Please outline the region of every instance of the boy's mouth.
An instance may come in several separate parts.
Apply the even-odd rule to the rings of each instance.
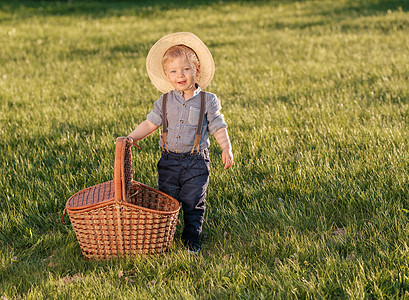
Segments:
[[[182,81],[178,82],[179,85],[183,85],[186,84],[186,81]]]

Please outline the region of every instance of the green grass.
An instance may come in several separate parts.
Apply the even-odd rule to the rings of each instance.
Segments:
[[[242,1],[106,2],[0,1],[0,298],[5,299],[175,299],[352,298],[409,298],[409,184],[409,69],[409,2],[404,0],[327,1]],[[160,95],[150,82],[145,70],[145,59],[150,47],[163,35],[177,31],[193,31],[208,45],[215,59],[216,75],[208,90],[220,96],[233,145],[236,165],[230,170],[223,170],[220,149],[212,138],[212,175],[207,200],[203,250],[199,256],[188,256],[179,243],[180,227],[176,234],[176,242],[167,254],[159,257],[141,257],[99,262],[84,260],[71,224],[61,224],[62,212],[69,197],[81,189],[113,179],[115,137],[127,135],[144,118]],[[156,163],[160,155],[157,132],[140,143],[143,150],[133,150],[134,178],[156,188]]]

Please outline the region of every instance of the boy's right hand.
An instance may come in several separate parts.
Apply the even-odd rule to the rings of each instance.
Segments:
[[[124,138],[127,140],[125,141],[127,141],[132,145],[140,149],[141,149],[141,147],[135,143],[133,138],[129,136],[128,136]]]
[[[126,138],[132,145],[134,143],[133,138],[129,136],[127,136]]]

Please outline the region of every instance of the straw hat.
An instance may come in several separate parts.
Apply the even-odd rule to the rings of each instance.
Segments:
[[[200,62],[200,73],[196,80],[199,85],[202,89],[209,85],[214,75],[215,67],[211,53],[205,44],[194,34],[187,32],[179,32],[164,36],[154,44],[147,55],[146,66],[148,74],[154,86],[163,93],[166,93],[174,89],[172,85],[168,80],[163,70],[162,63],[162,59],[166,51],[171,47],[177,45],[185,45],[194,50],[197,55]]]

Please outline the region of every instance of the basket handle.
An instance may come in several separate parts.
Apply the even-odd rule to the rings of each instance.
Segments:
[[[140,147],[131,141],[126,137],[118,137],[116,143],[115,155],[114,172],[114,185],[115,195],[114,197],[115,201],[120,202],[124,200],[125,196],[125,166],[124,168],[125,160],[125,153],[126,149],[132,147],[130,146],[135,146],[141,149]]]

